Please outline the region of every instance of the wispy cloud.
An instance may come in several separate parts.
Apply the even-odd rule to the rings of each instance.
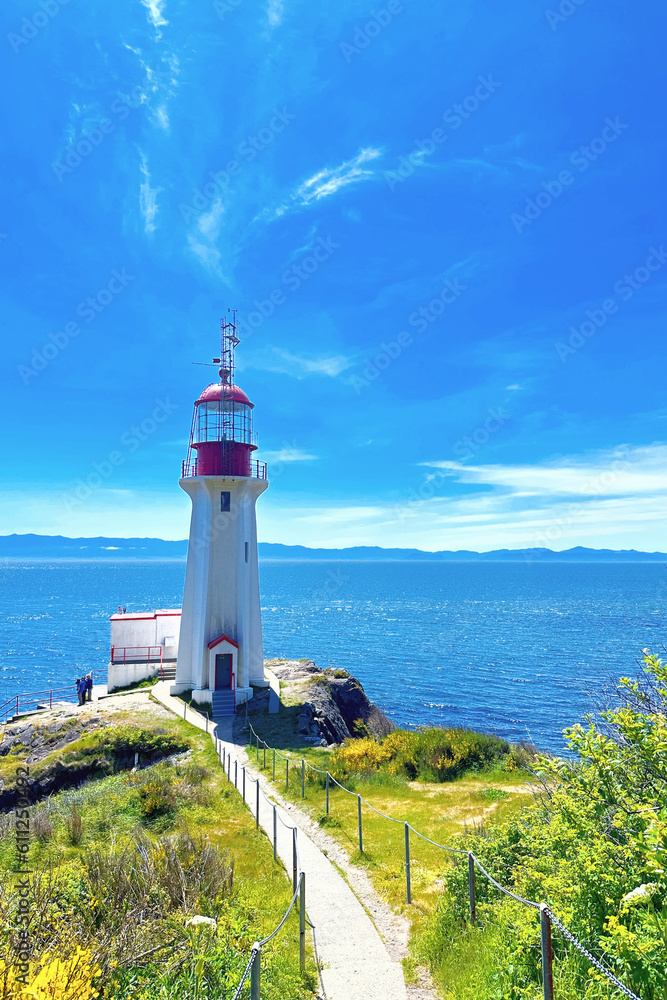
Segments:
[[[269,0],[267,11],[270,26],[275,27],[281,23],[284,11],[284,4],[283,0]]]
[[[295,446],[285,445],[281,449],[273,451],[262,451],[262,458],[269,462],[274,462],[285,463],[317,460],[318,456],[314,455],[302,450]]]
[[[246,358],[243,362],[245,366],[290,376],[298,379],[302,379],[310,376],[325,376],[336,378],[354,363],[353,359],[340,355],[324,355],[313,357],[302,356],[280,348],[273,348],[267,351],[260,352]]]
[[[299,186],[296,191],[295,196],[302,205],[308,205],[313,201],[317,201],[334,194],[344,186],[371,178],[375,174],[373,170],[367,169],[364,165],[380,157],[383,153],[380,149],[369,147],[363,149],[354,157],[333,168],[328,167],[319,171]]]
[[[655,444],[650,446],[635,448],[623,447],[584,458],[576,456],[563,458],[546,463],[531,465],[502,465],[470,466],[450,461],[436,461],[421,464],[442,470],[444,474],[463,484],[490,486],[524,497],[552,496],[561,497],[574,495],[589,498],[593,496],[624,496],[667,492],[667,445]]]
[[[145,155],[142,152],[140,167],[143,179],[140,185],[140,208],[144,223],[145,232],[150,235],[156,230],[155,221],[154,221],[158,211],[157,204],[157,195],[162,189],[158,187],[151,187],[150,183],[151,179]]]
[[[667,445],[659,444],[641,447],[626,447],[537,465],[464,467],[457,463],[435,462],[427,464],[442,473],[426,477],[434,485],[421,500],[415,490],[392,504],[350,504],[339,507],[302,508],[287,519],[277,515],[271,538],[285,542],[331,546],[366,544],[441,550],[547,547],[562,550],[578,545],[651,551],[667,549],[664,514],[667,497]],[[450,479],[473,487],[470,492],[453,491]]]
[[[161,37],[161,33],[159,32],[159,28],[168,24],[168,22],[163,16],[162,12],[165,5],[165,0],[141,0],[143,6],[147,9],[149,18],[151,22],[156,29],[157,38]]]

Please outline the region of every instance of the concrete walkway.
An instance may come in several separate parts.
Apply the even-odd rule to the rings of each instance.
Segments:
[[[315,927],[317,951],[322,965],[321,976],[328,1000],[406,1000],[406,990],[401,963],[391,959],[379,934],[363,907],[346,882],[327,858],[297,824],[297,846],[301,868],[306,874],[306,907],[309,919]],[[292,871],[292,828],[295,824],[294,810],[288,815],[282,806],[283,801],[253,767],[244,749],[233,741],[233,718],[208,726],[213,739],[222,741],[226,760],[231,759],[233,781],[234,763],[238,762],[238,787],[241,795],[243,767],[246,774],[246,802],[255,816],[257,781],[260,788],[259,822],[273,844],[273,802],[277,807],[277,850],[288,872]],[[163,705],[183,717],[183,703],[169,695],[169,682],[159,682],[151,691]],[[206,729],[206,722],[197,712],[187,709],[186,720],[201,729]]]

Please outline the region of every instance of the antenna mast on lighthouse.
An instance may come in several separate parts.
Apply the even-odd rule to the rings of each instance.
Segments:
[[[221,354],[220,359],[215,359],[220,361],[220,368],[219,372],[221,380],[224,384],[234,385],[235,363],[234,354],[236,346],[240,343],[237,333],[236,318],[237,310],[228,310],[231,314],[231,319],[221,319]]]

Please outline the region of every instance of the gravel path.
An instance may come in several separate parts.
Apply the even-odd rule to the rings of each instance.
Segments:
[[[315,928],[315,942],[321,966],[321,982],[327,1000],[439,1000],[425,972],[418,983],[405,985],[401,959],[408,955],[409,922],[397,914],[379,898],[366,874],[350,863],[344,850],[303,811],[280,796],[254,767],[243,746],[233,740],[233,719],[217,722],[213,736],[222,741],[226,759],[231,755],[233,781],[234,761],[238,761],[238,788],[242,794],[242,767],[246,768],[246,803],[255,816],[257,781],[260,787],[259,822],[273,843],[273,802],[277,808],[277,850],[287,870],[291,874],[293,853],[291,827],[297,826],[297,845],[301,867],[306,873],[306,906],[309,919]],[[152,691],[165,706],[177,711],[180,703],[168,696],[168,686],[157,685]],[[202,729],[199,715],[188,712],[188,720]]]

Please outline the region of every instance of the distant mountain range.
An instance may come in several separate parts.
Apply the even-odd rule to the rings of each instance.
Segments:
[[[259,542],[259,555],[262,560],[327,560],[386,561],[390,560],[435,561],[486,561],[611,562],[667,562],[667,554],[658,552],[649,553],[631,550],[592,549],[579,546],[559,552],[544,548],[533,548],[521,550],[503,549],[480,553],[467,550],[431,552],[417,549],[385,548],[374,546],[360,546],[340,549],[314,548]],[[167,558],[184,559],[187,553],[187,540],[171,541],[153,538],[75,538],[30,534],[0,535],[0,558],[29,559],[67,558],[72,559]]]

